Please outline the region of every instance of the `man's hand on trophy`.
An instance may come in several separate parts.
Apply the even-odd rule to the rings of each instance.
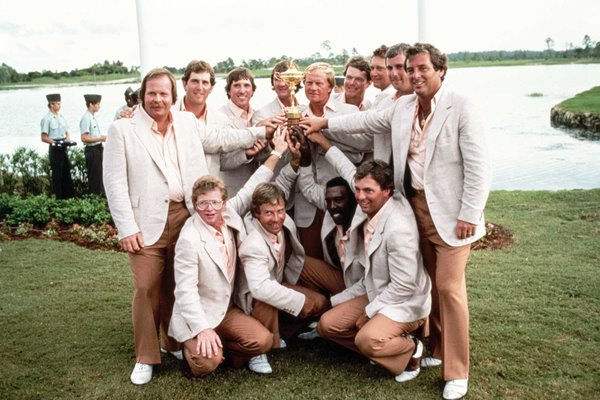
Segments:
[[[288,140],[287,136],[288,136],[287,128],[279,126],[275,132],[273,137],[272,144],[273,150],[282,155],[286,153],[288,149]]]
[[[328,127],[328,119],[321,117],[305,117],[300,120],[300,126],[305,130],[304,134],[308,136],[315,132],[319,132],[319,131]]]
[[[265,140],[260,139],[256,141],[255,142],[252,147],[245,149],[245,154],[248,159],[250,159],[254,157],[267,147],[268,142]]]
[[[289,151],[291,155],[290,164],[294,171],[297,171],[300,165],[302,156],[300,148],[301,148],[301,144],[297,138],[298,132],[295,133],[293,129],[286,128],[286,139]],[[300,129],[299,135],[304,136]]]
[[[291,139],[293,143],[299,144],[299,149],[301,154],[301,158],[300,165],[303,166],[307,166],[311,164],[311,151],[309,143],[306,138],[302,127],[298,126],[291,126]]]
[[[256,126],[259,127],[265,126],[266,136],[267,140],[271,140],[278,126],[284,125],[286,122],[285,116],[274,116],[269,118],[268,118],[257,123]]]

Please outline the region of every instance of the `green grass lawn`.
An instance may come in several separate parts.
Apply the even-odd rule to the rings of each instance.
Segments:
[[[566,100],[561,103],[557,106],[567,111],[576,112],[590,112],[596,114],[600,114],[600,86],[597,86],[589,90],[576,94],[575,97]]]
[[[440,399],[442,385],[439,368],[424,370],[418,379],[399,385],[381,368],[371,365],[362,358],[321,340],[311,342],[291,341],[288,348],[271,356],[274,373],[270,376],[258,376],[245,369],[235,370],[225,365],[207,378],[191,381],[182,376],[178,363],[170,357],[163,356],[163,365],[149,385],[137,388],[128,381],[134,361],[130,308],[132,288],[126,254],[89,250],[67,243],[44,240],[0,241],[0,332],[2,336],[0,371],[0,399],[362,399]],[[587,191],[526,192],[501,191],[492,193],[487,208],[487,220],[501,225],[513,234],[514,244],[505,250],[486,250],[473,253],[467,270],[471,315],[471,339],[472,359],[469,399],[592,399],[600,396],[600,193],[599,189]]]

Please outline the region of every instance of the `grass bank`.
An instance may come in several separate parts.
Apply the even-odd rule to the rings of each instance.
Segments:
[[[164,357],[162,367],[150,384],[138,388],[129,383],[129,374],[134,362],[130,316],[131,283],[126,254],[83,249],[72,244],[45,240],[0,242],[0,331],[3,335],[0,369],[0,399],[136,399],[140,398],[163,399],[211,398],[216,399],[441,399],[440,368],[426,369],[416,380],[399,385],[381,369],[338,347],[320,340],[309,342],[292,341],[288,349],[272,355],[274,375],[258,376],[245,369],[238,370],[222,367],[205,379],[190,381],[181,375],[178,364],[171,357]],[[600,298],[599,285],[600,189],[587,191],[535,192],[502,191],[491,193],[486,218],[512,231],[514,244],[508,249],[473,252],[467,271],[470,299],[472,364],[469,399],[596,399],[600,388]]]
[[[566,111],[584,113],[588,112],[596,114],[600,114],[600,85],[588,90],[577,94],[572,98],[566,100],[557,105],[559,107]]]
[[[57,79],[50,77],[45,77],[35,78],[29,82],[25,82],[17,84],[6,84],[0,85],[0,90],[7,89],[11,89],[26,88],[44,86],[77,85],[88,85],[110,83],[142,82],[139,73],[132,73],[130,74],[116,74],[94,75],[86,75],[75,77],[61,77]]]

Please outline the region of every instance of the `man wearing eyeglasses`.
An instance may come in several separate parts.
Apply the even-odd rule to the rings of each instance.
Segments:
[[[150,71],[143,79],[140,94],[143,101],[132,117],[115,121],[108,131],[103,162],[103,175],[108,202],[122,248],[128,253],[135,291],[132,303],[132,315],[136,357],[136,363],[130,378],[133,384],[146,384],[151,380],[153,365],[161,362],[161,349],[181,359],[180,343],[167,335],[174,299],[173,261],[175,244],[182,226],[194,210],[191,198],[193,181],[208,172],[205,152],[228,151],[251,146],[258,138],[271,140],[275,127],[251,128],[245,130],[219,129],[200,125],[192,113],[172,111],[171,107],[177,98],[175,78],[167,69],[159,68]]]
[[[170,335],[183,344],[183,355],[188,364],[191,375],[202,377],[214,371],[224,360],[224,350],[235,368],[240,367],[253,358],[269,351],[272,343],[272,334],[253,317],[245,314],[236,302],[233,294],[238,268],[237,247],[247,234],[241,216],[248,211],[253,190],[258,183],[267,181],[272,177],[274,168],[287,147],[283,133],[275,137],[275,150],[232,199],[228,199],[226,186],[222,179],[208,175],[199,178],[194,184],[192,194],[195,212],[186,222],[182,229],[176,246],[174,267],[175,285],[175,301],[169,331]],[[272,371],[255,368],[251,361],[248,368],[257,373],[268,373]]]

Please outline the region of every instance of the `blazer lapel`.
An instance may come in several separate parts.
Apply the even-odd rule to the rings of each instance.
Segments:
[[[133,114],[132,123],[134,126],[134,132],[154,162],[166,178],[167,175],[164,163],[164,158],[159,153],[154,143],[155,140],[152,136],[151,127],[143,116],[141,111]]]
[[[228,276],[227,265],[226,261],[216,241],[212,235],[204,225],[200,219],[200,217],[196,215],[194,217],[194,225],[198,231],[201,240],[204,246],[205,251],[211,259],[218,267],[226,277]],[[202,249],[198,249],[199,254]]]
[[[426,170],[431,161],[435,147],[435,143],[450,113],[451,103],[446,95],[444,88],[439,90],[444,90],[441,94],[439,102],[436,106],[434,114],[432,118],[430,127],[429,128],[426,146],[426,151],[425,168]]]
[[[410,95],[414,97],[405,104],[401,106],[402,108],[397,112],[400,112],[399,121],[399,129],[396,130],[392,129],[392,148],[395,170],[403,172],[396,179],[399,183],[403,176],[407,160],[411,132],[414,115],[414,109],[416,102],[416,96]]]
[[[176,117],[177,116],[173,115],[173,128],[175,135],[175,140],[179,167],[181,174],[182,179],[182,183],[186,183],[185,175],[187,162],[186,155],[188,153],[184,150],[189,147],[189,143],[185,143],[185,135],[181,134],[184,130],[181,123],[181,119]]]

